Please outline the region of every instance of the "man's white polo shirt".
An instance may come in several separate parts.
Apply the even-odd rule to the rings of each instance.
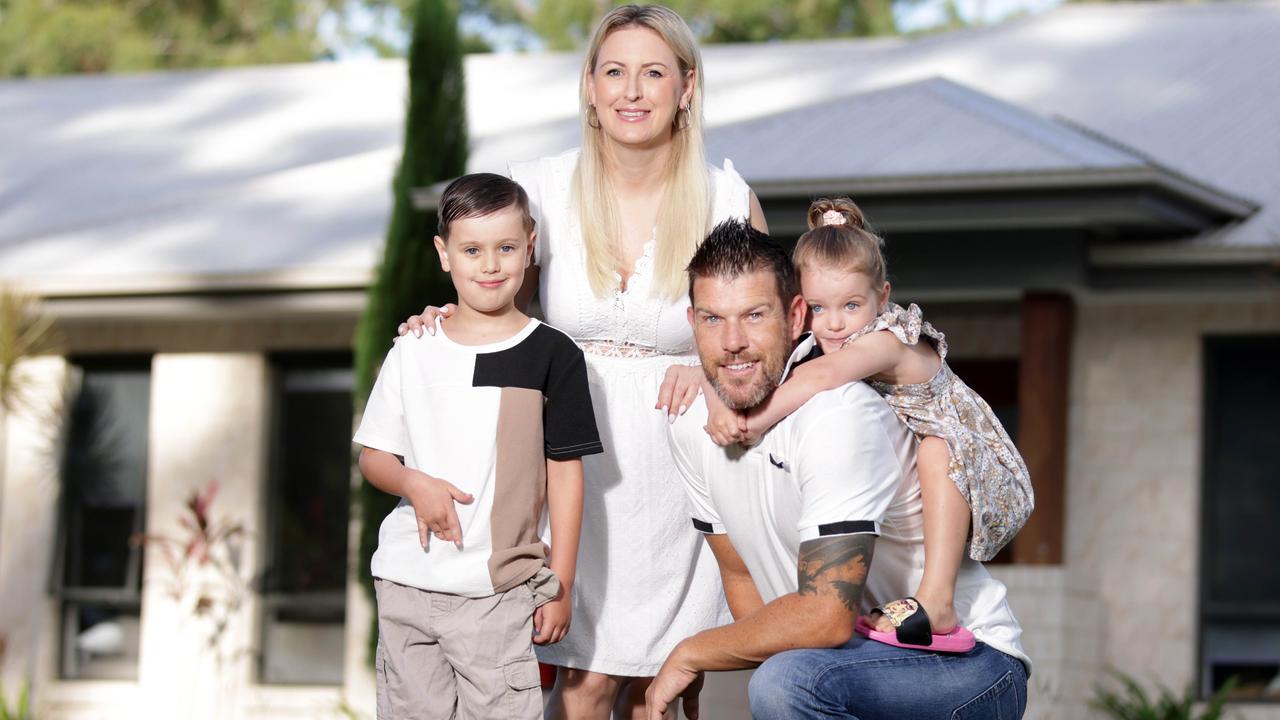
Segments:
[[[701,399],[671,426],[671,449],[686,485],[695,527],[706,534],[727,534],[766,603],[798,589],[797,568],[800,543],[818,537],[864,533],[878,535],[863,599],[864,613],[876,605],[914,593],[924,568],[923,516],[915,464],[916,440],[881,397],[865,383],[857,382],[817,394],[793,414],[779,423],[751,449],[717,447],[703,429],[708,414]],[[961,622],[983,642],[1031,665],[1020,644],[1021,629],[1005,601],[1006,588],[980,565],[966,557],[960,569],[954,605]],[[816,353],[812,337],[806,335],[791,356],[785,371]]]

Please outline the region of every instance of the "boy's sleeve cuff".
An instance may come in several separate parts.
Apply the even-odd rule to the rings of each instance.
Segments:
[[[372,449],[383,451],[397,456],[404,457],[408,455],[408,449],[402,442],[394,441],[388,438],[366,431],[357,433],[353,439],[353,443]]]
[[[576,458],[588,455],[603,453],[603,444],[599,441],[583,443],[558,447],[545,446],[545,456],[550,459],[557,460],[563,460]]]
[[[723,524],[704,521],[693,517],[692,521],[694,528],[700,533],[712,535],[726,534],[726,530]]]

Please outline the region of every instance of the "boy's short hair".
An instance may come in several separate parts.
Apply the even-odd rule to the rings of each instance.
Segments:
[[[800,293],[797,273],[786,251],[767,234],[759,231],[743,219],[731,219],[716,225],[697,250],[687,267],[690,301],[694,303],[694,281],[699,278],[713,277],[731,279],[750,272],[764,271],[773,276],[778,295],[784,308],[788,307],[794,297]]]
[[[530,212],[528,196],[518,183],[504,176],[492,173],[475,173],[458,177],[447,186],[441,198],[438,210],[438,235],[447,241],[452,223],[459,220],[486,216],[514,206],[521,212],[525,233],[534,231],[535,222]]]

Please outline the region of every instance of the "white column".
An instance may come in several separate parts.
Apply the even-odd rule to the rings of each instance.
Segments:
[[[214,523],[240,523],[247,531],[237,550],[238,576],[244,583],[240,606],[219,634],[211,617],[197,613],[194,600],[203,594],[213,597],[234,589],[234,583],[219,583],[208,569],[192,573],[194,562],[186,561],[188,588],[180,599],[173,596],[174,569],[157,546],[148,547],[144,569],[141,652],[139,682],[145,706],[142,717],[193,720],[240,717],[257,650],[257,600],[247,581],[259,572],[262,515],[265,504],[265,452],[268,429],[268,374],[265,359],[259,354],[161,354],[153,362],[147,510],[147,533],[181,539],[191,537],[179,518],[191,516],[185,506],[194,491],[205,491],[216,482],[218,490],[209,510]],[[200,592],[199,583],[206,582],[208,593]]]
[[[0,410],[0,480],[3,502],[0,506],[0,635],[4,635],[5,647],[0,675],[7,693],[15,694],[21,683],[28,683],[39,693],[55,673],[57,632],[55,603],[49,598],[50,575],[56,546],[61,448],[62,391],[68,367],[61,357],[44,357],[23,361],[16,370],[29,380],[27,399],[7,414]]]

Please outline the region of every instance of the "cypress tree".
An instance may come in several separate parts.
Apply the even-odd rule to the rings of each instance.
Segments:
[[[429,303],[439,305],[456,300],[453,286],[441,268],[431,240],[436,232],[437,214],[414,209],[410,195],[413,188],[423,188],[465,173],[467,149],[462,52],[453,0],[416,0],[408,62],[408,101],[404,130],[403,155],[393,183],[394,205],[386,236],[382,262],[367,295],[367,304],[355,336],[356,406],[362,411],[399,323]],[[362,519],[358,574],[370,598],[374,597],[369,565],[381,521],[399,500],[362,481],[356,494],[356,509]]]

